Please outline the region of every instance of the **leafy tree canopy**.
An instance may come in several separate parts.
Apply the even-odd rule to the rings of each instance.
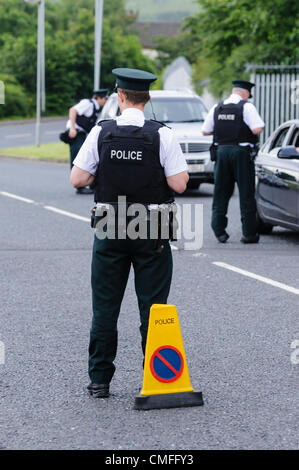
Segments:
[[[183,55],[192,63],[194,70],[194,81],[197,82],[206,77],[210,77],[210,90],[218,97],[231,88],[231,81],[235,78],[250,78],[245,72],[246,64],[250,63],[269,64],[296,64],[298,57],[298,36],[299,16],[297,3],[293,0],[197,0],[200,12],[186,19],[184,26],[185,30],[175,39],[160,38],[158,47],[161,53],[162,66],[179,55]]]
[[[94,0],[46,0],[45,24],[46,86],[47,100],[47,113],[56,114],[66,113],[69,107],[80,98],[91,96],[93,88],[94,62]],[[26,3],[22,0],[0,0],[0,67],[1,73],[9,74],[27,95],[28,106],[26,110],[33,113],[35,100],[36,78],[37,6]],[[142,55],[142,48],[137,36],[127,32],[127,27],[132,20],[126,13],[123,0],[111,0],[104,2],[104,14],[102,40],[101,71],[101,86],[113,89],[115,79],[111,72],[113,67],[123,67],[142,68],[154,72],[155,68],[153,62]],[[9,107],[4,105],[6,115],[12,115]]]

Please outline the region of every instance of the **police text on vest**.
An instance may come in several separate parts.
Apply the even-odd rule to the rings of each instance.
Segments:
[[[119,159],[126,160],[142,160],[143,152],[141,151],[136,151],[116,150],[111,150],[111,159],[116,159],[114,158],[121,160]]]
[[[218,120],[235,120],[235,115],[233,114],[219,114],[218,116]]]

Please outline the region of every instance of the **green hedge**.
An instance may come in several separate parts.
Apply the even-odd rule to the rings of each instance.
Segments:
[[[28,97],[28,96],[22,87],[15,78],[7,74],[0,74],[0,79],[4,84],[4,88],[5,92],[4,96],[5,100],[4,104],[0,104],[0,118],[11,117],[26,117],[30,116],[34,114],[34,103],[32,102],[32,98]]]

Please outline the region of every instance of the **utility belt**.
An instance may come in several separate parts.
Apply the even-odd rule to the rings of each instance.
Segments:
[[[249,145],[244,146],[240,146],[238,143],[234,142],[231,143],[221,144],[216,145],[214,142],[210,147],[210,155],[211,161],[216,161],[217,157],[217,148],[225,147],[226,146],[235,146],[240,147],[245,149],[249,152],[251,161],[254,161],[258,153],[259,149],[259,143],[253,144],[253,147]]]
[[[150,226],[150,236],[154,233],[156,234],[155,239],[160,240],[164,240],[177,241],[178,222],[176,216],[177,210],[177,206],[173,201],[160,204],[130,203],[119,204],[121,203],[96,203],[94,207],[91,210],[91,227],[96,229],[98,223],[108,216],[107,223],[109,220],[109,212],[111,210],[110,217],[115,217],[114,221],[113,221],[116,227],[124,227],[126,228],[131,221],[140,217],[140,213],[137,209],[141,206],[145,207],[144,217],[141,221],[154,226]],[[136,209],[135,213],[129,214],[130,208],[134,209],[134,206]]]

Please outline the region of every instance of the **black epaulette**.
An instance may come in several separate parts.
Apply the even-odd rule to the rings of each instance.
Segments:
[[[111,121],[113,121],[113,119],[104,119],[100,121],[96,124],[100,126],[102,124],[100,123]]]
[[[156,122],[160,124],[164,127],[166,127],[171,128],[168,126],[164,123],[160,121],[154,119],[150,119],[150,121]]]

